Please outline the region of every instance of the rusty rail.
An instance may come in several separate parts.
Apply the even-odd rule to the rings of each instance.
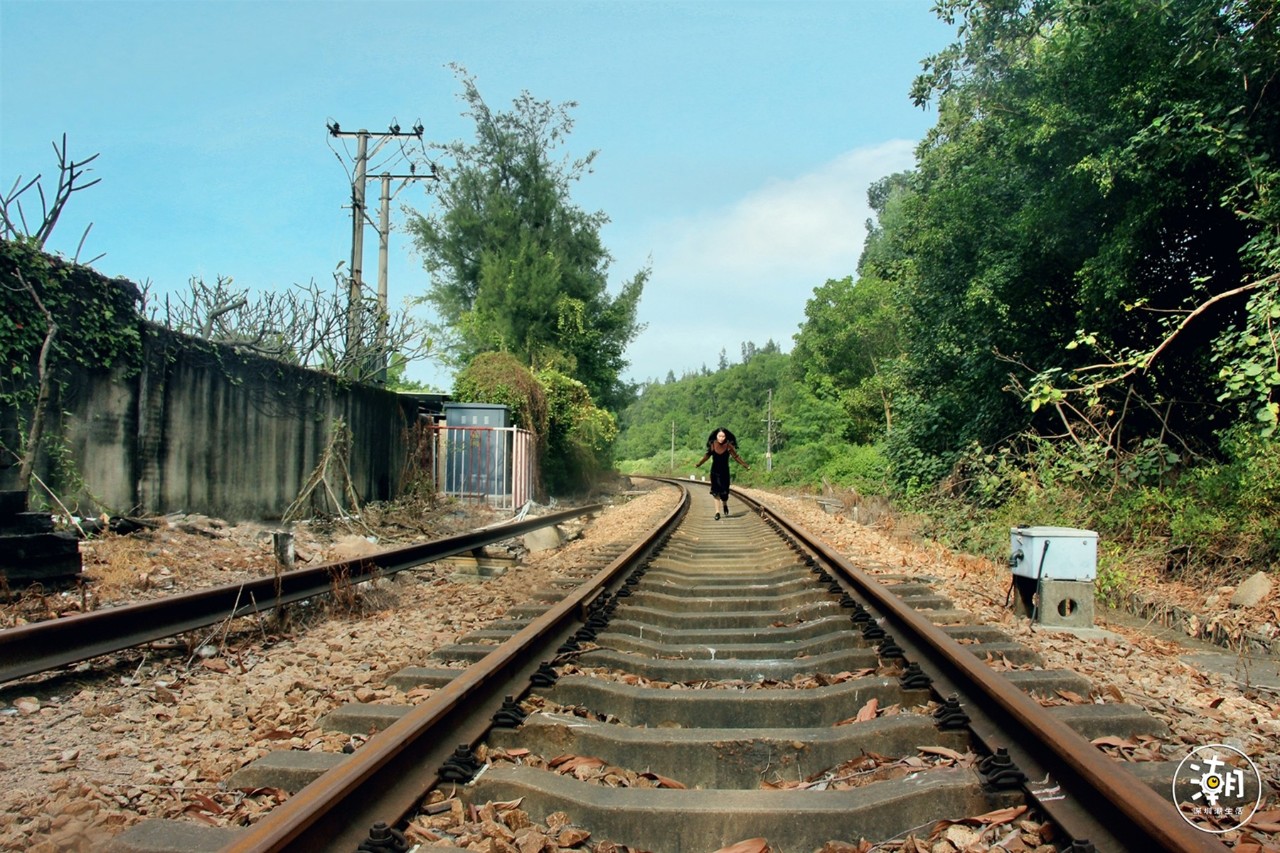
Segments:
[[[1123,769],[1067,725],[1053,717],[1032,698],[992,670],[983,661],[817,537],[763,503],[736,492],[737,496],[769,517],[823,561],[841,573],[851,592],[868,600],[891,624],[896,642],[918,661],[928,660],[935,691],[960,693],[974,735],[993,753],[1002,746],[1030,777],[1024,791],[1073,838],[1090,841],[1099,849],[1161,849],[1192,853],[1222,853],[1226,848],[1218,838],[1197,829],[1184,821],[1174,806]],[[1038,796],[1033,788],[1056,790],[1055,797]]]
[[[663,543],[688,510],[687,490],[678,506],[645,537],[518,632],[388,728],[375,735],[343,763],[321,776],[239,835],[221,853],[269,853],[283,851],[354,850],[368,838],[369,828],[379,822],[394,827],[439,780],[438,771],[459,743],[472,747],[485,736],[512,683],[529,684],[529,678],[579,626],[587,604],[601,593],[622,585],[624,575]]]
[[[557,661],[556,649],[574,634],[592,601],[635,580],[626,576],[659,549],[689,511],[689,481],[650,477],[682,488],[682,502],[650,533],[478,661],[366,743],[351,756],[240,833],[220,853],[271,853],[275,851],[354,850],[368,838],[371,826],[400,826],[428,792],[441,783],[440,770],[458,746],[469,749],[483,741],[506,694],[525,695],[538,668]],[[735,490],[736,495],[767,519],[798,550],[822,564],[844,589],[876,610],[910,658],[926,666],[935,694],[959,693],[973,736],[991,752],[1005,747],[1030,777],[1022,786],[1024,793],[1058,824],[1073,842],[1090,841],[1100,852],[1161,849],[1195,853],[1226,850],[1220,840],[1185,823],[1174,806],[1137,780],[961,645],[817,537],[766,505]],[[1062,783],[1058,797],[1037,795],[1056,782]]]
[[[386,551],[350,560],[290,571],[274,576],[41,622],[0,631],[0,683],[212,625],[227,619],[252,614],[333,591],[335,585],[359,583],[460,554],[540,528],[601,510],[602,504],[594,504]]]

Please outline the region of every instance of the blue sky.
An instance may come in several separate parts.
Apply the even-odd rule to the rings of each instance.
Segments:
[[[613,286],[652,264],[638,318],[648,327],[629,348],[627,378],[638,381],[715,366],[722,350],[736,363],[743,341],[775,341],[788,351],[815,286],[852,273],[864,239],[867,185],[913,164],[913,148],[935,121],[934,112],[913,107],[906,94],[923,58],[945,46],[955,34],[930,11],[930,0],[795,0],[667,2],[572,2],[233,0],[98,1],[0,0],[0,184],[42,173],[47,193],[57,184],[53,143],[66,133],[71,157],[99,154],[88,177],[102,182],[74,196],[48,247],[71,256],[87,224],[93,224],[80,258],[106,253],[93,266],[109,275],[150,283],[153,295],[186,292],[191,277],[231,276],[238,286],[266,290],[314,280],[325,286],[351,251],[349,157],[325,129],[330,120],[347,130],[423,123],[427,142],[471,138],[451,61],[467,67],[491,108],[505,110],[523,89],[544,100],[578,102],[567,154],[599,150],[594,170],[573,189],[576,204],[611,217],[601,236],[613,256]],[[392,304],[426,291],[430,281],[404,232],[401,205],[430,212],[433,202],[424,182],[403,188],[393,203],[388,279]],[[448,373],[430,363],[414,366],[409,375],[448,388]],[[377,234],[365,233],[365,281],[376,281]]]

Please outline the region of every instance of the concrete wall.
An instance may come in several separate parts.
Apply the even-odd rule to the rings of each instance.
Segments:
[[[175,511],[198,512],[235,520],[279,518],[299,495],[321,461],[339,419],[349,428],[352,440],[349,455],[342,459],[360,503],[396,497],[405,457],[405,431],[414,410],[394,393],[371,387],[344,386],[328,376],[193,339],[145,323],[141,364],[121,364],[108,371],[77,370],[62,386],[45,433],[62,436],[65,460],[45,453],[36,470],[62,497],[79,498],[81,512],[162,514]],[[316,511],[332,511],[323,487],[316,490]],[[341,495],[341,470],[335,463],[328,483]],[[0,486],[16,479],[16,466],[0,469]]]

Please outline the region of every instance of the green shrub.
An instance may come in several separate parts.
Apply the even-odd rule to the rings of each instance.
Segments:
[[[512,354],[500,352],[486,352],[478,355],[456,375],[452,395],[456,401],[504,405],[510,409],[513,420],[517,425],[535,434],[541,442],[545,439],[548,423],[548,406],[545,389],[533,374]]]
[[[833,484],[853,489],[864,495],[883,495],[889,491],[888,461],[878,445],[851,444],[839,446],[819,468],[821,478]]]
[[[1280,513],[1280,441],[1261,437],[1243,427],[1224,435],[1223,444],[1229,456],[1238,502],[1242,509],[1262,519],[1276,520]],[[1270,529],[1275,530],[1277,525],[1272,524]]]

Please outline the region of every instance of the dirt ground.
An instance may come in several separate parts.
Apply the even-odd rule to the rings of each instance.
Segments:
[[[529,553],[517,541],[489,549],[518,562],[516,568],[482,583],[461,581],[450,566],[436,563],[376,584],[352,601],[293,607],[285,625],[270,619],[241,619],[170,642],[89,661],[58,675],[35,677],[0,686],[0,850],[81,851],[101,849],[105,839],[144,819],[168,816],[223,826],[244,825],[284,796],[280,791],[229,792],[223,783],[233,771],[276,749],[339,751],[359,746],[356,739],[319,728],[319,718],[345,702],[401,703],[421,701],[430,691],[399,692],[385,681],[405,665],[430,665],[428,653],[493,620],[562,573],[593,560],[593,551],[606,542],[623,541],[672,509],[676,493],[670,488],[640,488],[617,493],[597,518],[563,526],[570,539],[558,549]],[[1183,646],[1164,635],[1097,617],[1106,638],[1087,640],[1038,630],[1005,607],[1008,567],[902,537],[890,517],[857,516],[850,506],[831,513],[811,497],[755,492],[871,572],[929,574],[959,606],[1042,652],[1049,665],[1072,668],[1094,680],[1096,691],[1144,707],[1171,727],[1169,742],[1112,745],[1132,757],[1143,750],[1170,756],[1202,744],[1225,743],[1248,753],[1272,789],[1250,827],[1225,839],[1237,851],[1280,851],[1280,694],[1185,662]],[[127,535],[108,534],[82,543],[86,584],[80,589],[27,597],[0,610],[0,627],[274,573],[272,526],[175,515]],[[508,517],[476,505],[450,504],[414,510],[368,507],[358,522],[298,523],[293,528],[300,565],[312,565],[482,527]],[[1280,622],[1280,596],[1275,593],[1247,613],[1228,607],[1229,591],[1167,586],[1159,594],[1209,618],[1264,632]],[[989,841],[952,835],[933,839],[918,850],[992,850]],[[538,849],[588,849],[589,842],[567,831]],[[504,850],[500,843],[478,836],[475,849]],[[1036,849],[1024,840],[1000,849]]]

